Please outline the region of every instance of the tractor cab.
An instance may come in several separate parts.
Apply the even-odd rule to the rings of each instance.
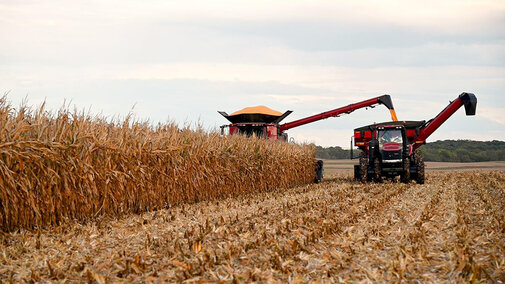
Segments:
[[[399,175],[402,181],[410,180],[410,176],[417,177],[417,173],[420,166],[415,166],[417,161],[413,156],[413,143],[420,130],[426,122],[424,121],[392,121],[390,122],[376,123],[355,129],[353,138],[355,147],[356,145],[361,150],[359,165],[355,165],[354,169],[355,179],[363,181],[369,181],[373,179],[379,181],[384,177],[393,178]],[[421,177],[424,178],[424,172]]]
[[[390,127],[378,127],[376,136],[378,141],[378,155],[383,163],[401,163],[403,156],[403,151],[405,150],[406,146],[405,128],[401,126],[392,126]]]

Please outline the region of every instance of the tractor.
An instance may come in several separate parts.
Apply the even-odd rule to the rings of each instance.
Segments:
[[[463,105],[467,116],[473,116],[476,112],[477,99],[475,95],[471,93],[462,93],[434,118],[428,121],[396,121],[377,123],[355,129],[353,139],[355,144],[361,151],[359,158],[359,164],[354,166],[354,178],[362,182],[373,181],[378,182],[382,182],[383,178],[393,178],[400,176],[401,182],[408,183],[413,180],[420,184],[424,184],[425,180],[425,167],[422,153],[418,148],[425,143],[427,138],[432,134],[451,116]]]

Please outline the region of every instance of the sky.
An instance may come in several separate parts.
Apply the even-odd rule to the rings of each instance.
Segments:
[[[217,111],[233,112],[248,106],[265,105],[280,112],[293,111],[284,121],[290,121],[385,94],[391,95],[399,120],[428,120],[436,115],[462,92],[474,92],[478,99],[477,116],[466,117],[463,108],[456,113],[429,138],[427,142],[444,139],[505,140],[505,1],[263,1],[130,1],[62,1],[0,0],[0,94],[6,94],[15,107],[27,99],[28,105],[36,106],[45,101],[49,110],[58,110],[64,103],[108,117],[123,117],[132,111],[136,118],[154,123],[172,121],[184,125],[202,125],[211,131],[228,122]],[[372,123],[392,120],[386,107],[378,106],[369,110],[362,109],[337,118],[331,118],[289,130],[288,134],[298,142],[314,143],[318,145],[349,147],[352,129]]]

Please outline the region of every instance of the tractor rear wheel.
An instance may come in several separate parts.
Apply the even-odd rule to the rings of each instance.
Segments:
[[[401,182],[405,183],[409,183],[410,181],[410,158],[408,157],[406,157],[403,162],[403,171],[401,174]]]
[[[365,152],[361,152],[360,154],[359,161],[359,168],[360,172],[359,177],[360,177],[360,181],[364,183],[367,182],[368,178],[368,158],[366,153]]]
[[[423,157],[422,153],[418,148],[414,153],[414,157],[415,163],[417,170],[416,182],[419,184],[424,184],[425,182],[425,166]]]
[[[377,182],[381,183],[382,181],[382,170],[380,161],[377,157],[375,160],[374,158],[374,180]]]

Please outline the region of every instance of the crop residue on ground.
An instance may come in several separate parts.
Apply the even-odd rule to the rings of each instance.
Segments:
[[[59,280],[108,282],[125,280],[129,281],[238,280],[273,280],[297,282],[312,279],[331,279],[335,281],[412,282],[485,280],[496,282],[505,280],[505,172],[434,172],[429,174],[426,185],[393,183],[373,184],[357,184],[348,176],[341,176],[318,185],[308,185],[280,191],[246,195],[238,197],[181,206],[118,219],[102,219],[83,225],[71,223],[39,232],[24,231],[2,235],[0,250],[0,281],[32,281]]]

